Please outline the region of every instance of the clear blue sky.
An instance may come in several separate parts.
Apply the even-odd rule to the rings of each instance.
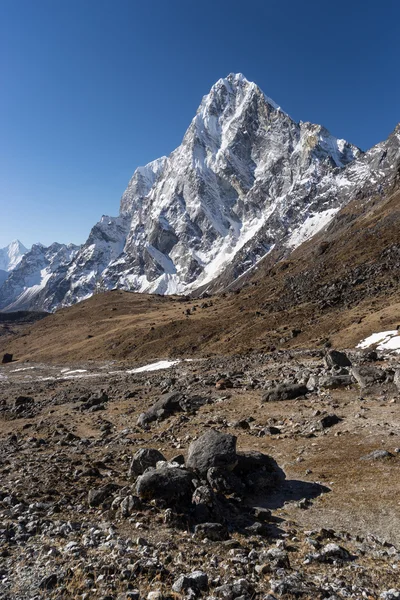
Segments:
[[[173,150],[180,142],[202,98],[216,80],[232,72],[242,72],[295,119],[324,124],[335,136],[343,137],[365,149],[387,137],[400,119],[399,37],[400,3],[396,0],[373,1],[337,0],[201,0],[0,0],[0,67],[1,71],[0,118],[0,248],[16,237],[27,245],[39,240],[46,245],[53,241],[82,243],[101,214],[117,215],[120,197],[135,168]]]

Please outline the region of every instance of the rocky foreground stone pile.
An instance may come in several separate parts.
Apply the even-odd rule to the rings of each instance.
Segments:
[[[400,600],[400,552],[396,544],[383,537],[325,525],[324,498],[336,496],[335,482],[298,481],[288,478],[287,472],[302,465],[314,446],[321,441],[352,438],[355,422],[358,436],[368,429],[368,411],[374,412],[379,404],[396,408],[400,385],[398,359],[383,360],[375,353],[346,354],[329,350],[323,357],[316,351],[300,362],[294,356],[280,357],[267,367],[273,376],[263,377],[263,357],[247,358],[225,364],[222,359],[177,368],[174,372],[123,378],[78,381],[14,380],[1,386],[0,481],[0,598],[5,600],[46,599],[158,600],[203,598],[207,600],[343,599]],[[373,469],[398,476],[400,452],[396,428],[385,421],[378,431],[379,439],[387,434],[385,447],[366,451],[363,446],[355,460],[356,470]],[[292,518],[284,508],[295,505],[299,517],[315,507],[317,527],[309,528]],[[260,451],[259,445],[268,443],[275,452]],[[285,417],[275,417],[283,405]]]

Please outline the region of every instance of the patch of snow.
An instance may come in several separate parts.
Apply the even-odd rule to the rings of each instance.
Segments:
[[[162,268],[166,274],[176,274],[176,269],[174,264],[170,257],[156,249],[152,244],[147,244],[147,250],[152,257]]]
[[[375,346],[377,350],[384,351],[393,351],[400,354],[400,338],[399,331],[395,330],[389,330],[391,331],[386,331],[372,334],[372,335],[366,338],[357,345],[357,348],[369,348],[367,347]]]
[[[169,368],[181,362],[181,359],[175,360],[164,360],[153,363],[134,369],[126,371],[126,373],[131,374],[152,371],[160,370]]]
[[[211,259],[212,253],[206,254],[198,251],[196,256],[205,266],[202,274],[196,281],[194,285],[186,287],[189,290],[194,289],[210,282],[223,272],[224,268],[230,263],[234,256],[249,240],[253,238],[262,227],[272,211],[267,211],[262,218],[257,218],[249,223],[243,223],[238,237],[234,238],[226,236],[221,245],[217,249],[216,255]]]
[[[335,208],[331,208],[308,217],[299,228],[294,231],[288,240],[287,245],[292,248],[296,248],[312,237],[326,226],[340,209],[340,206]]]
[[[103,373],[89,373],[81,374],[83,373],[73,374],[68,374],[70,373],[61,376],[62,379],[74,379],[89,378],[93,378],[98,377],[103,375]]]

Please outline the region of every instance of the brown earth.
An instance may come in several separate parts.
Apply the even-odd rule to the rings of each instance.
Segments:
[[[231,561],[229,548],[220,543],[198,543],[189,529],[178,530],[163,524],[163,510],[151,505],[127,518],[105,507],[95,508],[87,505],[88,491],[112,481],[128,494],[133,482],[128,476],[129,459],[140,448],[155,447],[169,459],[181,453],[186,457],[190,442],[210,428],[236,435],[238,450],[257,450],[272,456],[286,473],[286,482],[274,493],[257,495],[251,499],[252,505],[270,508],[273,516],[267,533],[261,538],[241,530],[230,533],[239,551],[266,550],[278,543],[289,549],[291,567],[285,573],[300,572],[305,580],[333,583],[340,577],[342,587],[354,585],[352,598],[359,598],[364,589],[372,600],[378,600],[381,591],[397,586],[400,553],[394,547],[400,545],[400,452],[400,396],[392,382],[361,391],[357,386],[317,392],[294,400],[261,404],[263,389],[268,380],[280,380],[305,369],[317,369],[323,366],[322,352],[287,351],[273,354],[185,361],[165,371],[129,374],[121,363],[83,363],[79,372],[53,366],[15,363],[2,367],[0,385],[0,467],[1,481],[0,512],[10,518],[1,501],[10,493],[27,508],[44,505],[50,512],[44,519],[36,516],[38,532],[24,544],[0,543],[0,550],[10,575],[5,598],[30,599],[43,576],[69,570],[67,587],[41,593],[38,598],[77,598],[87,590],[84,565],[111,564],[113,571],[102,567],[107,576],[90,591],[89,598],[104,598],[106,594],[124,590],[123,560],[95,546],[82,558],[69,557],[64,546],[72,540],[80,544],[91,528],[101,530],[105,522],[119,539],[128,539],[136,561],[142,548],[133,541],[144,537],[151,550],[164,558],[168,571],[165,575],[137,574],[134,583],[144,599],[151,590],[164,589],[167,596],[178,574],[207,566],[210,579],[221,574],[230,581],[251,572],[255,565],[247,559],[243,568]],[[144,430],[136,425],[137,418],[167,389],[177,389],[190,396],[206,396],[209,402],[196,411],[176,414]],[[305,558],[317,549],[309,544],[314,538],[339,543],[357,556],[356,566],[304,563]],[[100,411],[82,410],[82,398],[101,388],[106,391],[110,399]],[[257,587],[265,595],[277,574],[273,570],[259,577]],[[16,397],[30,395],[35,401],[18,415],[13,408]],[[319,420],[326,414],[336,414],[342,421],[326,430],[318,427]],[[389,451],[392,457],[375,460],[360,460],[376,448]],[[231,377],[233,388],[217,390],[214,383],[224,375]],[[58,525],[71,523],[78,524],[69,535],[56,533]],[[305,600],[325,597],[323,592],[301,594]],[[276,435],[262,434],[271,425],[281,431]],[[389,369],[393,358],[378,364]],[[298,595],[289,593],[278,596],[290,600]],[[211,563],[216,553],[222,565]],[[54,522],[55,529],[48,532],[48,524]],[[40,551],[54,549],[48,557]]]

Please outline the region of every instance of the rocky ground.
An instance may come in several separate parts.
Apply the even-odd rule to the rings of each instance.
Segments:
[[[368,352],[292,351],[182,361],[162,370],[137,372],[123,363],[81,364],[72,367],[15,362],[0,367],[0,599],[65,598],[137,599],[182,598],[329,598],[363,598],[393,600],[400,598],[400,466],[399,357]]]

